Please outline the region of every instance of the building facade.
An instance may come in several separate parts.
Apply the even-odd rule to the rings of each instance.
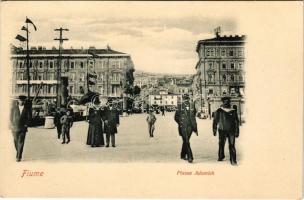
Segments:
[[[123,97],[123,92],[124,84],[126,84],[126,70],[135,69],[130,55],[113,50],[109,48],[105,49],[97,49],[93,48],[87,49],[65,49],[61,50],[61,58],[59,62],[58,57],[58,52],[55,48],[51,49],[39,48],[32,48],[29,52],[30,58],[30,96],[32,97],[38,94],[37,98],[41,98],[55,100],[56,98],[57,87],[59,86],[58,69],[60,69],[60,77],[65,77],[68,81],[68,89],[69,95],[73,98],[79,99],[84,93],[88,91],[88,77],[87,75],[89,71],[93,71],[97,76],[94,85],[90,85],[89,89],[107,97]],[[11,58],[13,68],[12,87],[12,93],[14,96],[27,94],[26,54],[25,50],[17,48],[13,48]]]
[[[231,96],[233,103],[242,109],[244,95],[245,77],[244,65],[245,59],[244,54],[245,36],[221,36],[217,33],[215,38],[207,39],[198,41],[196,51],[198,54],[199,60],[196,66],[196,74],[193,80],[193,85],[194,95],[202,98],[201,104],[201,108],[208,111],[210,115],[214,111],[220,106],[220,98],[227,95]]]

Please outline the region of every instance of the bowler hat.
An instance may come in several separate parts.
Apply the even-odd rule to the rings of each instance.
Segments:
[[[184,100],[189,100],[190,98],[188,94],[183,94],[182,97]]]
[[[24,101],[26,100],[26,96],[22,95],[21,95],[17,97],[19,98],[17,99]]]
[[[221,101],[225,101],[226,100],[230,101],[231,99],[231,97],[227,96],[225,96],[221,98]]]

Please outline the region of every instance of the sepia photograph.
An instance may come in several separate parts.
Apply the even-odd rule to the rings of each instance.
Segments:
[[[101,2],[59,2],[7,2],[1,2],[1,85],[1,107],[2,113],[0,150],[1,162],[0,195],[4,197],[60,197],[169,198],[300,198],[302,193],[303,141],[302,123],[303,73],[303,32],[301,2],[190,2],[174,1],[142,2],[138,1],[122,2],[115,1]],[[9,191],[9,185],[24,185],[28,183],[41,189],[35,191],[26,187],[19,191]],[[288,122],[293,120],[292,136],[286,137],[285,130],[292,125]],[[280,21],[275,17],[277,13],[285,13],[288,17]],[[63,191],[68,181],[76,191]],[[185,183],[186,189],[175,193],[175,188],[181,189]],[[82,188],[81,180],[91,182]],[[241,190],[230,190],[236,183]],[[287,190],[279,190],[293,185],[296,186]],[[99,184],[104,190],[95,191]],[[278,181],[279,177],[284,177],[285,181]],[[267,186],[275,181],[271,188]]]

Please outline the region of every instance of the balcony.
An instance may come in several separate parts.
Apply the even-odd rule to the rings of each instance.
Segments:
[[[30,80],[30,84],[56,84],[59,82],[56,80]],[[19,84],[26,84],[28,83],[27,80],[16,80],[16,83]]]

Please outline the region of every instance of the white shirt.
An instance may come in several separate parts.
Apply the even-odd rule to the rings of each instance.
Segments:
[[[20,114],[21,114],[24,108],[24,105],[20,106],[19,104],[19,108]]]

